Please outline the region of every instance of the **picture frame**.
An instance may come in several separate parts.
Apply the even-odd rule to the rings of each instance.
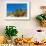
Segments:
[[[6,19],[29,19],[29,2],[15,2],[15,1],[7,1],[7,2],[5,2],[5,17]],[[17,10],[19,10],[17,11]],[[17,9],[18,8],[18,9]]]

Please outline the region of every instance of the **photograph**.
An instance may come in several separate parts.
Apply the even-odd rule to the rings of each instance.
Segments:
[[[9,19],[29,19],[29,3],[27,2],[7,2],[6,5],[6,17]]]

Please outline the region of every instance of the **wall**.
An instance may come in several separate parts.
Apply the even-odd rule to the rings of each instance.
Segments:
[[[40,7],[41,5],[46,5],[46,0],[28,0],[28,2],[30,2],[30,19],[29,20],[11,20],[11,21],[10,20],[7,20],[4,17],[5,16],[5,13],[4,12],[5,12],[5,1],[7,1],[5,0],[5,1],[4,0],[0,0],[0,35],[4,34],[4,30],[6,25],[13,25],[17,27],[19,33],[18,33],[18,36],[21,36],[23,34],[25,36],[31,37],[32,35],[34,35],[34,34],[38,34],[37,36],[39,36],[39,34],[41,34],[40,36],[41,37],[42,34],[44,33],[42,33],[42,34],[41,33],[38,33],[36,32],[37,29],[42,29],[45,30],[44,32],[46,32],[46,28],[40,27],[35,18],[35,17],[37,14],[40,14],[42,12],[40,11]],[[14,1],[27,1],[27,0],[14,0]],[[8,1],[13,1],[13,0],[8,0]],[[46,35],[46,34],[45,35]]]

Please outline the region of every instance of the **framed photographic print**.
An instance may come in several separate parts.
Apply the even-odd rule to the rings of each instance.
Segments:
[[[6,12],[6,16],[5,14],[6,19],[29,19],[29,2],[17,2],[11,1],[13,2],[9,1],[11,2],[8,1],[4,4],[6,4],[6,8],[5,6]]]

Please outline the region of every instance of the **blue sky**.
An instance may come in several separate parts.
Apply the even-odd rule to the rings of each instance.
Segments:
[[[7,12],[12,12],[17,10],[15,9],[19,9],[22,8],[23,10],[27,10],[27,4],[7,4]]]

